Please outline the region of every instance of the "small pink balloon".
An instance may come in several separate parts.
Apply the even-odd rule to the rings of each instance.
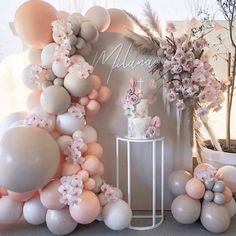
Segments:
[[[81,201],[78,204],[70,206],[69,209],[71,215],[73,219],[77,222],[81,224],[88,224],[94,221],[97,217],[100,211],[100,203],[97,197],[93,192],[85,190],[82,193],[80,196]]]
[[[30,93],[27,99],[27,106],[29,110],[31,110],[35,108],[40,106],[40,97],[42,92],[40,91],[34,91]]]
[[[94,155],[100,159],[102,158],[103,154],[103,149],[101,145],[95,142],[96,143],[89,143],[87,146],[87,150],[84,154],[85,156],[90,155]]]
[[[62,166],[61,176],[70,176],[75,174],[79,172],[81,169],[80,165],[73,164],[68,162],[65,162]]]
[[[205,191],[205,187],[203,183],[200,180],[193,178],[189,180],[186,185],[186,191],[188,195],[194,199],[201,199],[204,195]]]
[[[25,202],[32,198],[34,196],[35,192],[36,191],[31,192],[21,193],[13,192],[9,190],[8,191],[8,195],[12,200],[20,202]]]
[[[79,99],[79,103],[84,106],[88,105],[88,104],[90,100],[87,96],[86,97],[82,97]]]
[[[93,115],[97,114],[100,110],[101,106],[96,100],[90,100],[90,101],[86,107],[86,115]]]
[[[101,86],[98,92],[98,94],[97,101],[101,103],[104,103],[110,100],[112,94],[110,89],[106,86]]]
[[[88,96],[90,100],[91,98],[92,100],[97,98],[98,94],[97,90],[93,89]]]
[[[61,195],[58,190],[58,189],[60,185],[60,181],[61,180],[57,179],[51,182],[45,187],[40,191],[40,199],[45,208],[57,210],[64,208],[65,206],[64,204],[60,203],[59,198],[60,200]]]
[[[227,203],[231,201],[233,197],[232,192],[229,187],[225,186],[224,192],[223,193],[225,197],[225,203]]]
[[[84,187],[87,191],[88,190],[92,191],[95,187],[95,183],[94,179],[90,178],[84,183]]]
[[[57,12],[57,18],[59,19],[63,19],[67,18],[70,14],[65,11],[61,11],[63,10]]]
[[[90,175],[94,175],[97,174],[100,167],[100,163],[101,163],[97,157],[93,156],[88,156],[90,157],[86,157],[86,161],[82,164],[82,167],[83,169],[88,171]]]
[[[101,85],[101,80],[98,76],[94,75],[89,76],[91,77],[92,83],[93,88],[96,90],[100,89]]]
[[[85,182],[89,179],[89,175],[88,171],[84,170],[81,170],[79,173],[82,177],[83,182]]]

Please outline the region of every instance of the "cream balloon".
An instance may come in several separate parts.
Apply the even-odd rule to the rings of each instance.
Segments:
[[[33,64],[40,64],[41,62],[41,56],[42,50],[40,49],[30,48],[28,52],[28,58],[30,63]]]
[[[82,97],[88,95],[92,89],[92,83],[90,78],[85,79],[81,79],[76,76],[76,75],[72,73],[68,73],[65,78],[64,81],[64,85],[65,87],[69,92],[72,96],[77,97]]]
[[[66,149],[69,143],[73,142],[71,141],[73,140],[71,136],[63,135],[61,136],[57,139],[57,142],[59,146],[61,152],[62,152],[63,154]]]
[[[59,86],[51,86],[47,88],[43,91],[43,92],[40,99],[41,105],[44,110],[49,113],[56,114],[61,114],[67,111],[71,103],[71,98],[69,94],[63,87]]]
[[[54,61],[54,54],[57,47],[57,44],[55,43],[51,43],[47,45],[43,48],[41,55],[41,60],[43,65],[48,67],[52,67],[52,65]]]
[[[236,203],[234,199],[232,198],[230,202],[226,203],[224,206],[227,210],[231,218],[234,217],[235,213],[236,215]]]
[[[58,146],[55,140],[51,136],[50,134],[42,129],[30,126],[15,127],[8,130],[2,138],[0,144],[0,158],[1,162],[0,169],[0,185],[1,185],[12,191],[22,193],[36,190],[45,185],[49,182],[56,172],[59,164],[60,154]]]
[[[96,28],[92,23],[88,21],[84,21],[83,23],[82,21],[80,32],[80,37],[81,37],[86,41],[94,41],[92,40],[96,39],[98,33]]]
[[[64,208],[66,209],[58,210],[48,210],[46,216],[46,223],[48,228],[53,234],[58,235],[65,235],[69,234],[74,231],[78,224],[78,223],[74,221],[70,215],[68,208]]]
[[[219,168],[217,172],[217,176],[218,176],[225,182],[226,186],[230,188],[233,193],[236,192],[236,167],[232,166],[226,166]]]
[[[60,78],[64,78],[68,72],[68,68],[65,64],[64,66],[64,63],[59,61],[60,62],[54,61],[52,65],[52,70],[55,75]]]
[[[113,201],[107,204],[103,209],[102,214],[104,222],[110,229],[115,230],[122,230],[128,227],[130,224],[132,217],[132,211],[130,207],[125,201],[121,200],[116,200],[118,201]]]
[[[23,215],[25,220],[30,224],[35,225],[39,225],[45,223],[47,210],[42,204],[40,200],[39,196],[35,196],[35,197],[31,199],[24,204],[23,211]]]
[[[84,57],[85,57],[89,56],[92,51],[92,47],[90,43],[88,41],[85,46],[86,47],[81,48],[83,49],[78,49],[77,52],[78,54]]]
[[[83,132],[83,136],[85,143],[92,143],[97,142],[98,138],[97,132],[96,131],[92,126],[88,125],[86,125],[82,131]]]
[[[85,15],[85,18],[88,19],[97,27],[98,31],[103,32],[108,28],[111,22],[110,14],[109,13],[105,8],[99,6],[96,6],[89,8]]]

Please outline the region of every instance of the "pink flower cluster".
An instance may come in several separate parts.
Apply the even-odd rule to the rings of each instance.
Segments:
[[[204,55],[204,51],[208,44],[204,37],[194,38],[186,34],[175,39],[173,32],[176,30],[173,24],[169,23],[167,29],[171,37],[167,37],[160,42],[160,48],[159,50],[163,58],[159,62],[162,66],[161,72],[164,78],[163,85],[167,92],[166,96],[169,102],[176,102],[177,109],[184,110],[188,104],[192,104],[194,102],[199,102],[206,113],[207,113],[211,110],[215,111],[219,110],[224,99],[223,93],[225,89],[225,85],[216,79],[214,73],[213,69]]]
[[[159,117],[157,116],[156,116],[152,118],[150,122],[145,135],[146,135],[146,138],[150,139],[155,138],[159,136],[160,136],[160,130],[161,122]]]
[[[195,169],[194,174],[194,178],[195,178],[201,181],[215,181],[219,180],[219,177],[215,174],[217,173],[217,169],[210,165],[204,164],[200,165]]]
[[[61,195],[59,201],[63,204],[71,206],[78,204],[81,201],[80,196],[82,194],[83,188],[83,180],[82,175],[78,174],[70,176],[63,176],[60,180],[61,184],[58,189],[58,191]]]
[[[30,67],[30,78],[29,78],[32,83],[33,84],[34,84],[39,88],[41,88],[42,83],[45,81],[45,78],[48,72],[46,68],[44,66],[37,64],[32,64]]]
[[[68,110],[68,113],[72,114],[74,117],[79,119],[80,118],[84,116],[85,116],[85,110],[84,106],[83,106],[78,103],[72,103]]]
[[[131,116],[135,113],[136,107],[136,106],[140,101],[143,96],[143,95],[141,90],[137,88],[137,80],[135,79],[130,79],[129,83],[129,87],[126,92],[125,96],[123,100],[123,108],[125,112],[126,115]]]
[[[115,188],[110,185],[104,183],[101,187],[101,192],[105,194],[104,195],[107,201],[110,202],[119,200],[122,197],[117,190],[117,188]]]
[[[67,68],[71,65],[71,61],[69,55],[70,57],[70,52],[66,46],[64,45],[57,45],[54,55],[54,61],[58,63],[63,63],[64,67],[68,67]]]
[[[87,150],[87,146],[83,139],[81,138],[73,138],[73,140],[68,143],[67,147],[64,152],[64,153],[66,157],[66,161],[70,162],[70,163],[79,165],[83,163],[85,160],[84,156],[83,158],[83,153]]]

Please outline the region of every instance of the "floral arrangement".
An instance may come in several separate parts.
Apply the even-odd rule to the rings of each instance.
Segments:
[[[146,138],[150,139],[154,138],[158,136],[160,136],[160,130],[161,122],[159,117],[158,116],[154,116],[151,120],[146,132]]]

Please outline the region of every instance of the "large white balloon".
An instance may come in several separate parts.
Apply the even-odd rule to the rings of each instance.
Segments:
[[[224,205],[228,212],[231,218],[236,214],[236,203],[234,199],[232,197],[231,201]]]
[[[54,55],[57,45],[56,43],[51,43],[47,45],[43,48],[41,55],[41,58],[42,64],[50,68],[50,66],[51,68],[54,61]]]
[[[47,210],[42,204],[40,200],[39,196],[35,196],[35,197],[31,199],[24,204],[23,211],[23,215],[25,219],[29,224],[38,225],[43,224],[46,220],[46,216]]]
[[[104,223],[110,228],[114,230],[120,230],[124,229],[129,226],[132,218],[132,212],[130,207],[125,201],[121,200],[117,200],[109,203],[104,207],[102,212]]]

